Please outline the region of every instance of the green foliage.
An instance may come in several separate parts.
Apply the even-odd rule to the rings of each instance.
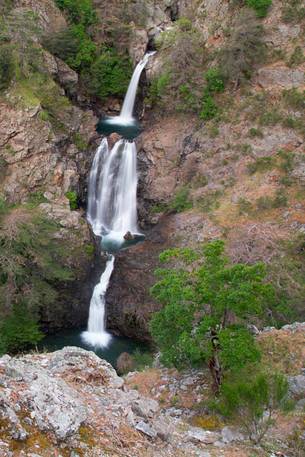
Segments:
[[[81,151],[86,151],[88,148],[88,143],[83,136],[83,135],[78,132],[76,132],[73,136],[73,141],[77,148]]]
[[[63,241],[54,237],[58,229],[56,224],[41,214],[37,208],[32,208],[28,205],[24,207],[10,207],[5,203],[1,218],[0,241],[0,311],[7,319],[5,329],[1,328],[1,333],[6,335],[4,343],[11,350],[23,349],[24,345],[35,342],[35,338],[39,335],[36,324],[40,309],[55,305],[58,299],[58,282],[64,283],[73,279],[72,273],[68,263],[68,254]],[[22,313],[26,316],[31,316],[23,320],[19,317]],[[26,329],[26,321],[30,325]],[[25,309],[29,310],[27,315]],[[35,196],[35,205],[37,200]]]
[[[4,45],[0,46],[0,91],[7,89],[9,87],[10,83],[14,76],[14,62],[12,48],[10,45]]]
[[[121,56],[112,48],[105,48],[92,65],[88,74],[83,78],[87,81],[88,89],[91,93],[96,95],[103,99],[110,95],[119,96],[124,96],[128,86],[132,71],[131,62],[127,56]]]
[[[28,198],[28,205],[30,208],[34,208],[38,206],[39,204],[44,203],[48,201],[46,197],[44,197],[44,195],[42,191],[38,191],[31,193]]]
[[[273,126],[280,122],[282,118],[281,114],[275,109],[272,109],[272,110],[264,112],[259,118],[259,124],[263,126]]]
[[[252,8],[256,11],[257,16],[260,18],[262,18],[266,16],[270,7],[272,3],[272,0],[246,0],[247,7],[248,6]]]
[[[261,441],[270,427],[274,424],[273,417],[276,409],[285,407],[288,389],[288,384],[287,380],[283,375],[276,373],[253,373],[241,372],[238,378],[225,382],[221,389],[221,394],[220,398],[216,404],[216,408],[225,416],[235,419],[244,429],[250,439],[257,444]]]
[[[287,205],[287,197],[285,191],[282,189],[278,189],[275,194],[274,197],[267,196],[263,196],[259,198],[256,202],[257,208],[259,210],[268,210],[277,208],[286,207]]]
[[[247,167],[249,174],[254,174],[258,172],[264,172],[270,170],[275,166],[275,162],[273,157],[272,156],[268,156],[266,157],[260,157],[255,160],[255,162],[249,163]]]
[[[296,110],[303,111],[305,110],[305,91],[302,92],[297,90],[296,88],[291,88],[293,89],[288,89],[283,91],[283,99],[286,105],[291,108]]]
[[[223,92],[225,88],[224,82],[224,78],[219,69],[214,67],[208,70],[204,75],[206,82],[206,86],[204,90],[202,102],[202,108],[200,114],[200,118],[204,120],[209,120],[217,116],[219,110],[213,97],[213,94]]]
[[[78,208],[78,197],[76,192],[74,191],[68,191],[65,195],[69,201],[70,209],[73,210],[77,210]]]
[[[87,27],[95,23],[97,18],[96,13],[93,7],[92,0],[55,0],[56,5],[62,10],[66,11],[68,15],[70,22],[76,24],[81,24]]]
[[[174,198],[169,205],[169,209],[170,209],[178,213],[186,210],[192,208],[192,203],[189,199],[189,189],[186,187],[182,187],[177,193]]]
[[[149,90],[147,98],[147,102],[152,104],[155,105],[162,105],[165,96],[168,90],[169,90],[168,87],[170,83],[171,79],[171,75],[169,73],[165,73],[158,76],[153,79],[149,88]]]
[[[22,304],[14,306],[11,314],[3,320],[0,326],[0,355],[6,352],[15,352],[26,349],[30,346],[38,343],[43,338],[43,334],[40,330],[36,320],[32,316],[25,305]]]
[[[137,349],[133,352],[132,357],[134,364],[134,370],[138,371],[142,371],[146,369],[147,367],[151,367],[153,363],[153,354],[149,352],[143,352],[138,349]]]
[[[156,104],[168,111],[178,111],[184,113],[199,113],[201,108],[202,93],[204,85],[203,69],[204,61],[204,47],[201,34],[191,23],[187,18],[180,18],[171,29],[161,33],[156,40],[156,44],[163,64],[159,74],[153,81],[149,90],[148,99],[152,104]]]
[[[200,118],[204,120],[209,120],[215,118],[219,112],[219,109],[212,95],[209,94],[205,92],[202,101],[202,108],[200,114]]]
[[[203,258],[196,252],[188,249],[187,256],[188,261],[185,261],[185,254],[178,249],[168,250],[160,259],[167,262],[175,260],[175,267],[157,270],[156,274],[160,279],[151,289],[152,295],[164,306],[162,310],[154,314],[150,324],[151,333],[161,351],[161,357],[163,362],[168,365],[173,365],[179,368],[191,365],[199,365],[205,362],[209,362],[209,366],[215,382],[215,364],[220,367],[220,379],[224,370],[234,372],[249,363],[259,359],[259,352],[245,325],[249,318],[254,315],[262,316],[265,307],[274,301],[274,290],[271,285],[264,282],[266,274],[264,265],[258,264],[250,266],[242,264],[230,265],[228,260],[224,253],[224,244],[221,240],[211,242],[205,245],[202,250]],[[239,320],[240,326],[232,325],[228,318],[228,314],[233,315]]]
[[[80,70],[89,67],[95,61],[97,49],[95,44],[88,35],[83,25],[78,23],[77,25],[73,25],[61,31],[45,36],[43,40],[43,45],[49,52],[65,61],[69,66],[75,70]]]
[[[239,198],[238,202],[239,214],[240,215],[248,215],[252,213],[253,209],[253,207],[250,201],[244,198]]]
[[[263,133],[260,129],[252,128],[249,131],[249,136],[253,138],[257,137],[259,138],[263,138]]]
[[[204,76],[207,83],[206,90],[211,94],[223,92],[225,88],[224,82],[224,78],[219,69],[219,68],[212,67],[206,72]]]
[[[290,67],[294,67],[300,65],[305,61],[305,57],[302,48],[299,46],[297,46],[292,54],[291,54],[288,64]]]

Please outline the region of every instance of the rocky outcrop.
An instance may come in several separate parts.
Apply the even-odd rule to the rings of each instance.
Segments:
[[[218,441],[217,450],[227,445],[221,439],[220,433],[207,431],[190,425],[181,418],[174,417],[167,413],[166,409],[161,410],[158,402],[141,394],[127,385],[123,379],[119,377],[111,366],[92,352],[73,347],[67,347],[63,350],[48,354],[30,354],[16,359],[6,356],[0,358],[0,452],[2,457],[13,457],[15,448],[23,450],[21,455],[47,457],[60,453],[69,456],[80,455],[84,457],[103,456],[107,448],[107,455],[126,457],[175,457],[194,457],[200,455],[213,455],[213,444]]]

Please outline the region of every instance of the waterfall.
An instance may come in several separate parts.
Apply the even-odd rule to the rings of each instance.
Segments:
[[[155,52],[151,52],[146,54],[145,54],[144,58],[139,62],[133,74],[127,91],[121,111],[120,116],[123,120],[129,121],[132,119],[133,111],[136,95],[138,85],[141,74],[143,70],[147,64],[149,59]]]
[[[105,270],[101,276],[100,281],[95,287],[93,293],[90,303],[89,317],[88,322],[88,330],[82,333],[82,337],[85,342],[93,346],[106,347],[109,343],[111,339],[111,335],[105,331],[105,297],[106,293],[114,266],[115,257],[111,255],[107,261]]]
[[[113,253],[126,248],[144,239],[144,235],[138,232],[137,219],[137,162],[136,157],[137,153],[135,143],[124,139],[117,141],[110,151],[107,140],[105,137],[97,149],[89,176],[87,220],[90,224],[95,235],[101,237],[101,248],[108,253],[108,259],[99,283],[95,286],[90,303],[88,326],[87,331],[82,333],[82,337],[85,342],[93,346],[106,347],[111,339],[111,335],[105,331],[105,317],[106,293],[114,266],[115,257]],[[130,82],[123,105],[120,116],[116,118],[107,119],[107,123],[126,125],[133,122],[133,109],[140,76],[152,53],[147,53],[136,67]]]

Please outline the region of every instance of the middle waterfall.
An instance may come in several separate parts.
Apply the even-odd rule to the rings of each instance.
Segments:
[[[137,154],[135,142],[123,139],[116,142],[111,151],[108,146],[108,140],[104,138],[96,152],[89,177],[87,218],[95,235],[101,237],[101,248],[109,255],[105,270],[101,276],[99,284],[96,285],[91,299],[87,331],[82,333],[82,337],[85,342],[96,347],[106,347],[111,339],[111,335],[106,331],[105,320],[106,293],[114,266],[114,253],[140,241],[144,240],[144,235],[138,232],[137,219]],[[136,67],[131,79],[120,116],[113,118],[114,123],[119,121],[121,127],[133,121],[133,111],[136,93],[141,73],[148,61],[150,54],[146,54]],[[112,122],[108,117],[107,122]]]

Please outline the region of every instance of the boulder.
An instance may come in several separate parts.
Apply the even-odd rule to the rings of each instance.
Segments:
[[[289,393],[290,396],[296,399],[300,399],[305,398],[305,375],[298,375],[296,376],[292,376],[288,377]]]

